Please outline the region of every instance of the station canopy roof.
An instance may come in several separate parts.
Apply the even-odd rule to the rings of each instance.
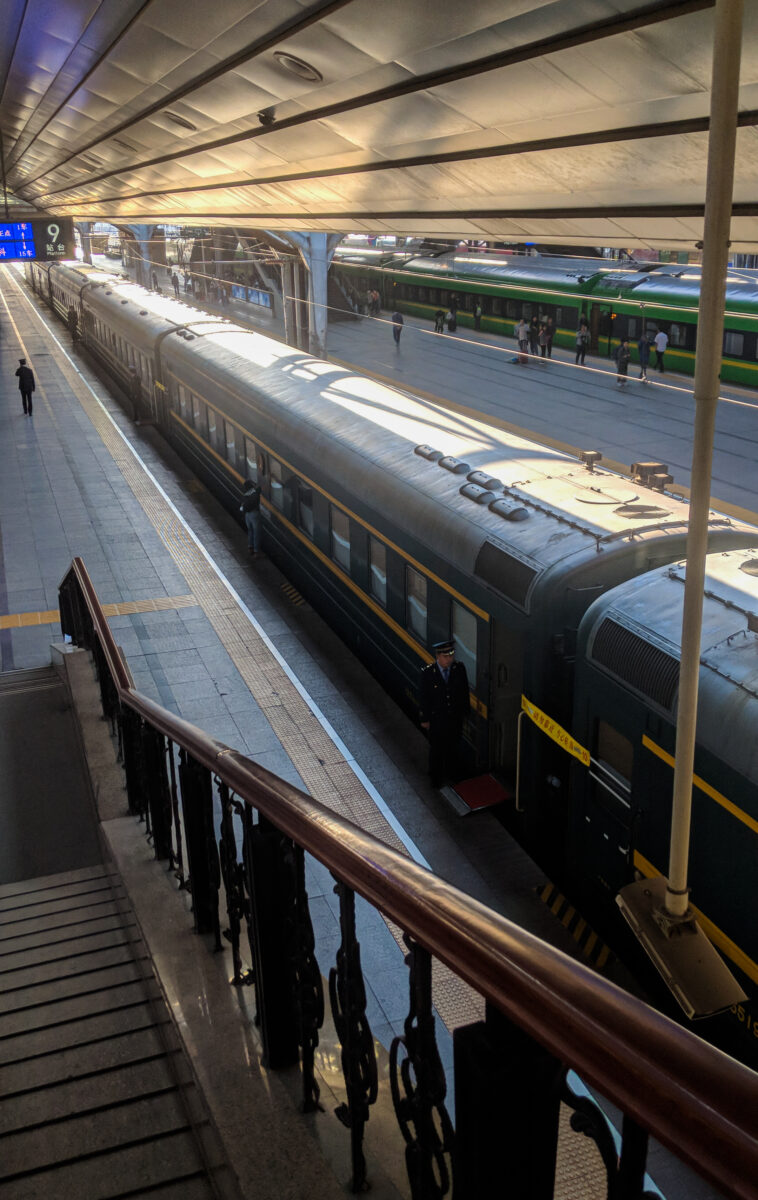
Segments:
[[[5,0],[0,6],[0,114],[7,189],[42,212],[118,222],[149,222],[544,242],[556,244],[692,249],[703,233],[714,18],[714,0],[330,0]],[[746,0],[731,249],[758,249],[758,2]]]

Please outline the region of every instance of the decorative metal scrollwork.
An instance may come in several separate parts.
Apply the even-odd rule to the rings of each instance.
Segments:
[[[234,968],[233,985],[240,986],[252,983],[254,978],[252,970],[244,971],[240,949],[241,922],[244,918],[249,931],[251,913],[250,902],[245,889],[245,869],[238,860],[234,821],[235,810],[242,816],[242,806],[231,798],[227,785],[217,778],[217,786],[221,807],[221,835],[219,841],[219,855],[222,877],[225,889],[229,928],[223,933],[231,943]]]
[[[329,977],[329,994],[334,1023],[341,1045],[341,1061],[348,1101],[335,1110],[338,1118],[351,1132],[352,1172],[351,1190],[355,1193],[367,1190],[366,1165],[362,1147],[365,1125],[369,1117],[369,1109],[378,1096],[377,1067],[372,1033],[366,1014],[366,995],[360,959],[360,949],[355,930],[355,900],[353,891],[338,880],[335,889],[340,901],[340,922],[342,938],[336,957],[336,968],[331,969]]]
[[[406,1146],[406,1163],[413,1200],[440,1200],[451,1192],[454,1130],[444,1102],[447,1089],[444,1071],[439,1055],[435,1035],[435,1021],[432,1008],[432,975],[430,954],[406,934],[404,940],[409,952],[405,959],[410,971],[410,1011],[404,1023],[404,1035],[393,1040],[390,1052],[390,1080],[393,1104]]]
[[[293,918],[294,923],[293,950],[295,986],[298,998],[299,1030],[299,1042],[301,1049],[303,1100],[303,1112],[317,1111],[323,1107],[319,1104],[320,1088],[315,1077],[314,1062],[315,1050],[319,1042],[319,1031],[323,1024],[324,1014],[324,998],[322,978],[315,954],[315,940],[305,883],[305,868],[304,853],[301,847],[295,845],[295,859],[296,881]]]
[[[625,1115],[623,1119],[620,1155],[618,1150],[612,1126],[598,1104],[592,1098],[575,1093],[571,1088],[566,1074],[561,1090],[561,1099],[572,1111],[570,1123],[572,1129],[583,1134],[595,1142],[605,1167],[607,1179],[607,1200],[655,1200],[655,1194],[644,1190],[648,1134]]]

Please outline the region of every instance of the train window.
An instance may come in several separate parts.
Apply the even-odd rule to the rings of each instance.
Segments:
[[[507,317],[518,320],[521,316],[522,302],[514,299],[508,299],[506,302],[506,308],[505,312]]]
[[[427,639],[427,581],[425,577],[410,566],[406,564],[406,625],[424,644]]]
[[[331,520],[331,550],[332,558],[349,572],[350,568],[350,528],[348,515],[332,505],[330,510]]]
[[[687,341],[687,326],[674,323],[672,323],[668,330],[669,341],[672,346],[685,346]]]
[[[462,298],[462,307],[465,311],[472,312],[474,305],[474,297],[470,294],[465,294]]]
[[[296,508],[298,525],[308,536],[312,540],[314,536],[313,490],[300,480],[292,480],[293,488],[296,499]]]
[[[269,461],[270,471],[271,500],[274,507],[280,510],[283,510],[283,491],[282,466],[279,461],[271,457]]]
[[[522,315],[525,320],[530,321],[532,317],[533,313],[533,305],[529,303],[525,303],[522,307]]]
[[[501,298],[497,297],[492,297],[491,302],[491,313],[495,316],[501,316],[503,312],[503,302]]]
[[[732,331],[724,331],[724,340],[723,353],[738,357],[742,357],[744,353],[744,334]]]
[[[370,589],[371,593],[382,605],[386,607],[387,593],[387,580],[386,547],[376,537],[370,536],[369,545]]]
[[[629,340],[637,340],[638,335],[637,332],[637,319],[633,318],[629,318],[627,324],[627,336]]]
[[[246,477],[257,483],[258,477],[258,467],[255,443],[249,438],[245,436],[245,465]]]
[[[225,431],[225,440],[227,461],[233,465],[236,465],[236,431],[234,425],[228,421],[224,421]]]
[[[562,307],[559,306],[554,309],[554,324],[558,326],[563,324],[564,315],[564,311]]]
[[[600,761],[619,781],[627,784],[631,783],[633,759],[633,749],[631,741],[625,737],[612,726],[603,720],[599,720],[597,726],[597,756]]]
[[[179,384],[177,389],[178,393],[179,411],[182,418],[188,422],[192,420],[191,404],[190,397],[185,388]]]
[[[207,437],[207,425],[205,407],[198,397],[192,394],[193,423],[195,430],[199,433],[201,437]]]
[[[458,661],[462,662],[466,669],[470,687],[475,689],[477,676],[477,623],[476,616],[467,609],[453,601],[452,606],[452,633]]]
[[[421,302],[426,303],[428,298],[428,289],[424,287],[417,287],[417,299]]]
[[[207,438],[211,445],[215,447],[217,432],[217,418],[215,410],[209,407],[207,409]]]

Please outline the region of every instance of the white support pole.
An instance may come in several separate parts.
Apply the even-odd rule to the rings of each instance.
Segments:
[[[722,352],[725,296],[731,216],[739,81],[743,0],[716,0],[714,19],[714,42],[711,108],[704,230],[704,250],[698,325],[694,395],[696,407],[691,480],[691,495],[684,602],[670,856],[665,905],[668,914],[679,919],[688,913],[687,885],[702,619],[714,432]]]

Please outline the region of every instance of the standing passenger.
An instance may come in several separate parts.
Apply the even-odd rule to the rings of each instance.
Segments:
[[[664,354],[668,344],[668,336],[664,331],[660,330],[655,335],[654,343],[656,351],[656,365],[659,372],[664,374]]]
[[[546,339],[547,357],[551,359],[552,353],[552,347],[555,330],[552,316],[548,316],[546,323]]]
[[[176,298],[179,298],[180,291],[179,284],[179,279],[177,273],[174,271],[171,275],[171,280],[173,287],[174,293]]]
[[[402,330],[404,322],[402,314],[397,311],[392,313],[393,334],[395,345],[399,347]]]
[[[614,355],[617,366],[617,377],[616,381],[617,387],[622,389],[626,386],[628,370],[628,365],[631,355],[628,340],[623,339],[617,348]]]
[[[584,366],[585,361],[585,356],[589,339],[589,330],[586,321],[582,320],[576,335],[576,351],[575,364]]]
[[[640,374],[639,378],[644,382],[648,382],[647,369],[649,363],[650,353],[650,345],[644,332],[637,344],[640,367]]]
[[[529,350],[530,354],[536,357],[539,355],[539,322],[536,316],[533,316],[530,321],[528,330],[529,346]]]
[[[35,389],[35,381],[32,369],[28,366],[25,358],[21,358],[15,374],[19,381],[18,385],[21,395],[24,415],[32,416],[33,407],[32,402],[32,394]]]
[[[546,364],[547,351],[548,353],[549,336],[546,323],[541,323],[539,329],[538,339],[541,358]]]
[[[252,557],[257,557],[260,549],[261,538],[260,533],[260,505],[261,487],[248,478],[244,480],[240,509],[243,514],[248,535],[248,552]]]
[[[445,318],[445,312],[441,309],[437,309],[435,312],[435,322],[434,333],[440,333],[444,332]]]

